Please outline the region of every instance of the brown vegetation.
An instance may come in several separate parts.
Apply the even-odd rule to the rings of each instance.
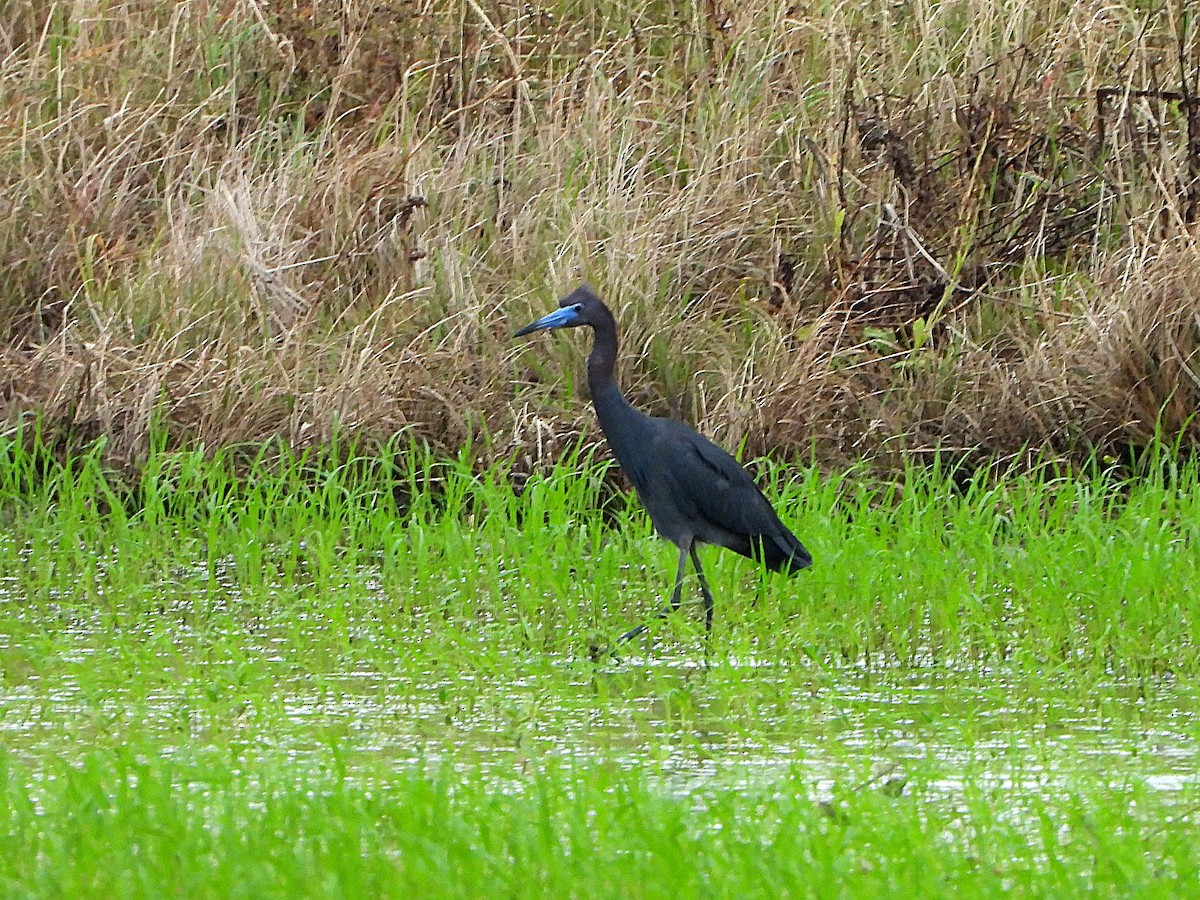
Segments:
[[[817,11],[781,2],[339,2],[203,0],[173,4],[82,1],[0,4],[0,387],[6,422],[40,413],[44,428],[67,443],[107,434],[113,463],[136,466],[157,429],[173,442],[322,444],[336,432],[372,443],[405,429],[449,451],[471,442],[482,461],[514,454],[534,466],[596,427],[580,395],[582,340],[544,338],[527,348],[508,335],[583,277],[592,281],[618,309],[625,344],[624,385],[640,407],[686,418],[729,447],[816,457],[831,466],[868,456],[882,466],[937,449],[970,462],[1029,455],[1126,454],[1160,437],[1196,448],[1200,399],[1200,45],[1196,24],[1175,4],[982,2],[887,6],[860,0]]]

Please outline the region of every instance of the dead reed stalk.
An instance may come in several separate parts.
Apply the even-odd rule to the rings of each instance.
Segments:
[[[1200,247],[1200,110],[1196,25],[1168,4],[1146,13],[1141,5],[955,1],[893,14],[863,1],[811,12],[774,1],[575,5],[559,2],[296,4],[268,0],[199,0],[185,4],[9,3],[0,19],[0,386],[6,421],[35,414],[68,444],[106,434],[113,464],[136,466],[158,430],[176,444],[230,445],[279,439],[298,449],[349,434],[371,445],[403,429],[450,452],[471,441],[482,463],[514,455],[533,467],[596,428],[577,396],[583,347],[568,339],[512,346],[510,329],[585,276],[615,301],[625,337],[624,385],[641,407],[690,419],[728,445],[843,464],[866,457],[885,467],[933,450],[977,462],[1023,455],[1129,455],[1157,439],[1195,449],[1200,392]]]

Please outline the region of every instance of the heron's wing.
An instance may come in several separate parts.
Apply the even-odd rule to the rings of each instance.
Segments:
[[[709,541],[764,562],[771,570],[795,573],[812,564],[812,558],[807,549],[780,520],[770,503],[747,473],[732,456],[697,434],[690,444],[693,456],[700,463],[681,467],[684,477],[709,485],[707,490],[689,489],[696,502],[696,510],[713,528]],[[709,468],[706,476],[700,465]]]
[[[697,510],[709,523],[737,535],[749,536],[773,533],[780,525],[776,514],[751,477],[732,456],[700,435],[689,431],[682,439],[687,449],[678,456],[679,464],[675,467],[674,476],[679,486],[694,503]]]

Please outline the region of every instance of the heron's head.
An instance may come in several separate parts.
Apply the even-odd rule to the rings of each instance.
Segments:
[[[594,325],[597,320],[597,316],[604,307],[600,298],[590,286],[583,284],[559,300],[559,308],[519,330],[513,337],[520,337],[541,330],[575,327],[586,325]]]

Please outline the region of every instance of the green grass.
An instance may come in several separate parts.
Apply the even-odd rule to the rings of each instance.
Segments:
[[[370,459],[336,446],[323,455],[238,458],[232,451],[155,453],[132,486],[104,471],[100,445],[63,466],[9,444],[0,450],[0,511],[9,525],[0,552],[9,590],[30,608],[105,615],[107,625],[140,628],[163,616],[202,631],[217,621],[231,629],[251,613],[255,629],[294,628],[298,621],[321,621],[326,652],[393,670],[412,654],[423,668],[431,657],[448,659],[447,672],[486,666],[502,650],[574,655],[656,609],[673,576],[674,549],[656,538],[634,499],[617,491],[609,467],[572,456],[553,471],[524,480],[503,466],[475,475],[466,460],[441,460],[399,444]],[[1194,467],[1137,479],[1057,477],[1048,472],[958,483],[948,473],[911,471],[903,484],[869,484],[855,472],[823,477],[816,470],[766,466],[763,483],[816,557],[816,566],[795,579],[760,574],[746,559],[710,548],[704,556],[718,596],[716,656],[761,653],[772,659],[832,666],[843,662],[1025,664],[1132,676],[1197,670],[1200,657],[1189,636],[1195,621],[1200,499]],[[693,647],[697,635],[687,615],[654,628],[654,639]],[[448,650],[466,641],[474,647],[464,660]]]
[[[170,893],[214,897],[515,896],[644,897],[915,896],[993,896],[1001,891],[1048,896],[1118,895],[1169,896],[1200,876],[1200,844],[1181,827],[1181,813],[1140,787],[1096,784],[1088,796],[1007,796],[1004,808],[1029,803],[1034,809],[1024,822],[997,813],[997,793],[973,792],[959,808],[924,801],[923,787],[899,798],[877,790],[838,789],[828,802],[809,800],[805,772],[790,769],[767,788],[720,785],[682,796],[616,766],[551,763],[524,779],[520,790],[502,791],[470,769],[391,773],[374,770],[350,776],[335,762],[309,770],[277,757],[231,766],[227,757],[212,753],[167,762],[132,751],[87,755],[75,766],[55,765],[32,793],[25,788],[34,771],[8,763],[0,771],[5,806],[0,816],[6,851],[0,861],[0,886],[7,896],[159,896]]]
[[[817,563],[795,579],[771,575],[725,551],[703,552],[719,606],[707,648],[695,606],[654,626],[617,661],[603,654],[616,634],[657,610],[673,576],[674,549],[655,538],[637,504],[618,490],[609,465],[576,455],[551,472],[526,478],[505,466],[482,473],[398,441],[378,456],[335,445],[322,454],[154,451],[136,479],[106,471],[100,445],[62,463],[24,436],[0,445],[0,772],[0,892],[11,896],[456,894],[666,896],[1034,893],[1170,896],[1195,880],[1200,844],[1194,837],[1200,658],[1194,645],[1200,493],[1195,467],[1147,466],[1141,477],[1057,476],[1050,470],[991,479],[915,469],[893,485],[866,476],[763,463],[760,478]]]

